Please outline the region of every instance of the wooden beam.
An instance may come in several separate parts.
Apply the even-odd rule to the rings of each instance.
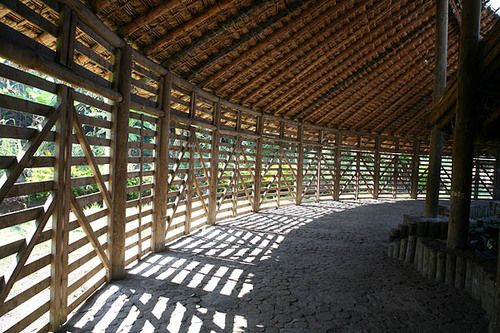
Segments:
[[[155,171],[154,204],[152,234],[152,252],[160,252],[165,250],[166,229],[167,221],[168,175],[169,171],[168,167],[169,163],[169,145],[170,123],[170,106],[171,102],[172,76],[168,74],[162,77],[161,107],[164,113],[159,119],[159,125],[156,150]]]
[[[259,23],[256,27],[252,29],[247,33],[240,37],[237,41],[233,41],[230,45],[219,50],[216,54],[212,55],[207,59],[199,63],[191,69],[189,74],[187,76],[188,80],[192,80],[197,74],[213,64],[223,58],[228,54],[234,51],[256,36],[263,31],[269,28],[282,19],[290,15],[295,10],[303,6],[303,0],[295,0],[289,6],[277,12],[276,14],[269,17],[264,21]]]
[[[138,30],[146,26],[161,16],[165,15],[171,10],[182,3],[182,0],[168,0],[151,9],[146,13],[134,19],[130,22],[123,26],[119,28],[119,32],[122,36],[126,37],[132,34]]]
[[[342,138],[342,134],[339,130],[336,134],[335,139],[335,154],[334,158],[335,168],[334,191],[334,200],[338,201],[340,200],[341,184],[341,156],[342,158],[341,152]]]
[[[108,279],[117,280],[125,277],[125,232],[127,189],[127,172],[129,116],[131,88],[132,50],[129,46],[119,49],[118,64],[118,68],[115,83],[117,89],[123,97],[122,101],[116,106],[112,114],[113,120],[111,159],[111,180],[110,185],[112,196],[112,202],[111,217],[109,222],[108,235],[108,248],[111,265],[111,269],[108,273]]]
[[[303,191],[303,174],[304,152],[304,126],[302,122],[298,128],[298,149],[297,164],[296,187],[296,205],[300,205],[302,203]]]
[[[375,144],[374,165],[374,173],[373,198],[377,200],[380,192],[380,164],[381,160],[380,157],[381,143],[381,139],[380,135],[377,135],[376,138]]]
[[[175,40],[179,36],[186,33],[211,17],[216,15],[234,5],[234,0],[225,0],[221,2],[217,2],[211,7],[206,11],[195,17],[189,20],[182,23],[173,30],[169,32],[162,36],[151,45],[145,48],[146,55],[151,55],[156,52],[169,43]],[[148,23],[143,23],[139,22],[139,24],[134,24],[134,28],[143,26]]]
[[[252,2],[249,6],[239,8],[236,13],[231,15],[215,29],[208,32],[197,38],[191,35],[191,38],[195,38],[190,44],[185,46],[179,51],[169,56],[170,57],[161,64],[171,70],[177,62],[195,50],[201,47],[206,43],[216,38],[227,31],[240,20],[242,21],[245,17],[251,17],[260,11],[261,4],[266,4],[266,0],[257,0]]]
[[[476,123],[479,102],[478,89],[479,85],[478,68],[478,53],[481,7],[481,0],[463,1],[462,22],[460,37],[460,45],[458,79],[458,95],[453,147],[453,162],[451,192],[451,203],[447,247],[454,249],[466,248],[468,244],[469,224],[474,144],[474,140],[476,133]]]
[[[419,139],[414,141],[413,150],[412,162],[411,177],[411,198],[413,199],[417,199],[418,195],[419,173],[419,169],[420,147],[420,143]]]
[[[253,211],[258,212],[260,208],[261,196],[262,172],[262,156],[263,158],[262,149],[263,144],[262,140],[262,136],[264,127],[264,117],[259,115],[257,122],[257,135],[259,135],[256,144],[255,172],[254,187],[254,194]]]
[[[219,100],[215,104],[215,110],[213,118],[213,125],[217,127],[212,133],[210,164],[209,196],[209,208],[208,225],[214,225],[216,221],[217,213],[217,199],[218,177],[219,155],[220,133],[220,124],[221,104]]]
[[[447,59],[448,39],[448,0],[438,0],[436,4],[436,50],[435,78],[433,100],[436,101],[444,94],[446,87]],[[429,165],[426,191],[425,212],[425,216],[434,217],[438,215],[439,197],[440,181],[441,163],[444,135],[438,127],[434,125],[431,131]]]

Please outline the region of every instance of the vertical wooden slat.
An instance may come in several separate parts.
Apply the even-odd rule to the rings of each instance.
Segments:
[[[257,126],[257,133],[259,136],[256,143],[255,171],[254,190],[254,194],[253,211],[255,212],[259,211],[260,207],[261,197],[262,172],[262,139],[264,123],[264,119],[263,115],[258,117]]]
[[[299,205],[302,203],[303,191],[303,168],[304,146],[304,126],[301,122],[298,128],[298,153],[297,164],[296,187],[296,204]]]
[[[221,108],[220,101],[217,101],[215,105],[215,111],[213,119],[213,123],[216,127],[212,134],[210,164],[210,170],[209,193],[209,208],[208,225],[214,225],[216,221],[217,207],[217,196],[218,174],[219,155],[220,127],[220,116]]]
[[[417,199],[418,194],[419,172],[419,164],[420,146],[420,142],[417,140],[414,141],[413,150],[412,164],[411,175],[411,198],[413,199]]]
[[[380,163],[381,161],[380,156],[381,138],[378,134],[376,137],[375,147],[374,160],[374,184],[373,197],[374,199],[378,199],[379,194],[380,190]]]
[[[335,201],[336,200],[340,200],[341,180],[341,151],[342,139],[342,135],[340,131],[339,130],[336,134],[335,141],[335,155],[334,159],[335,167],[334,196]]]
[[[168,179],[169,147],[170,119],[170,107],[172,84],[172,76],[169,74],[161,78],[162,88],[160,102],[161,100],[161,107],[164,113],[159,119],[159,123],[157,131],[159,137],[157,142],[155,158],[155,170],[154,203],[152,235],[152,251],[155,252],[165,251],[165,246],[167,215]]]
[[[68,232],[67,227],[69,222],[71,187],[71,166],[72,146],[71,142],[73,115],[73,106],[72,89],[62,85],[58,85],[58,105],[60,111],[56,126],[55,152],[56,162],[54,168],[54,177],[56,185],[56,192],[57,202],[52,221],[51,253],[53,259],[51,263],[50,311],[50,326],[53,331],[57,329],[67,320],[67,302],[68,296],[67,292],[68,282]],[[70,68],[73,67],[74,46],[77,18],[68,6],[64,6],[61,12],[59,33],[57,41],[57,61],[61,64]]]
[[[132,48],[127,46],[118,50],[118,64],[115,82],[116,89],[122,94],[122,101],[116,105],[113,111],[112,149],[111,150],[111,180],[110,184],[112,196],[112,200],[111,215],[108,232],[108,248],[111,265],[111,269],[108,273],[108,279],[117,280],[125,277],[125,232],[127,188],[128,138],[129,117],[131,86],[132,54]]]

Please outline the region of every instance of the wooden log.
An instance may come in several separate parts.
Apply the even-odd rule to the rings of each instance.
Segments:
[[[473,262],[472,257],[469,256],[465,257],[465,279],[464,288],[470,295],[472,292],[472,276],[473,266]]]
[[[405,261],[407,263],[413,263],[415,259],[416,241],[417,240],[416,236],[412,235],[411,235],[409,236],[408,237],[406,250]]]
[[[213,123],[217,128],[212,132],[210,169],[209,192],[209,208],[208,225],[214,225],[216,221],[217,213],[217,198],[218,176],[219,153],[220,131],[220,120],[221,104],[219,100],[215,104],[215,110],[213,119]]]
[[[125,231],[127,188],[126,178],[127,180],[128,136],[130,102],[132,59],[132,50],[130,46],[119,49],[117,76],[114,83],[123,97],[122,101],[116,106],[112,114],[113,118],[112,144],[111,155],[112,160],[111,169],[111,180],[110,184],[113,204],[111,208],[111,216],[109,224],[108,239],[108,251],[111,264],[111,268],[108,274],[108,279],[117,280],[125,277]]]
[[[480,29],[481,1],[477,0],[464,1],[462,15],[462,25],[460,33],[460,43],[458,77],[458,90],[456,116],[454,132],[452,181],[450,194],[451,200],[448,240],[448,247],[453,248],[466,248],[469,229],[469,219],[472,178],[472,168],[474,148],[475,129],[479,102],[478,91],[479,83],[477,62]]]
[[[374,180],[373,189],[373,199],[378,199],[379,194],[380,190],[380,151],[381,139],[379,135],[376,138],[375,148],[374,159],[374,169],[373,182]]]
[[[296,205],[300,205],[302,203],[303,189],[303,168],[304,158],[303,160],[304,154],[304,126],[302,122],[298,128],[298,145],[297,150],[298,148],[297,163],[296,187],[296,192],[295,196],[296,200]]]
[[[399,258],[400,261],[405,261],[406,254],[407,250],[408,238],[402,238],[400,241]]]
[[[154,196],[154,205],[151,248],[153,252],[160,252],[165,250],[167,215],[168,181],[169,145],[170,121],[170,110],[172,83],[171,75],[167,75],[161,78],[162,89],[161,92],[161,107],[165,113],[159,119],[159,124],[156,150]]]
[[[454,284],[455,288],[460,289],[464,289],[465,285],[466,265],[466,259],[462,253],[458,253],[456,254],[455,275]]]
[[[435,45],[436,53],[435,77],[434,86],[433,101],[438,101],[444,93],[446,86],[448,42],[448,0],[436,0],[436,41]],[[434,125],[431,131],[430,144],[430,149],[428,175],[426,189],[425,216],[434,217],[438,215],[440,179],[442,152],[444,140],[444,135],[438,127]]]
[[[429,255],[428,261],[427,278],[431,280],[435,280],[436,278],[437,264],[437,251],[434,245],[433,244],[429,244],[428,257]]]
[[[394,250],[393,251],[393,258],[399,259],[400,243],[400,239],[397,239],[393,241]]]
[[[424,277],[427,277],[428,275],[430,264],[429,266],[430,254],[430,250],[426,242],[424,240],[422,243],[422,264],[420,272]]]
[[[446,254],[446,266],[445,283],[449,285],[454,286],[455,284],[456,264],[456,257],[454,253],[448,252]]]
[[[262,141],[262,137],[264,126],[264,116],[259,116],[257,122],[257,133],[259,136],[256,143],[256,150],[255,169],[254,192],[253,212],[258,212],[260,208],[261,198],[262,171],[262,159],[263,157],[262,152],[262,148],[263,144]]]
[[[446,274],[446,253],[441,250],[438,250],[437,252],[436,269],[436,273],[435,277],[436,281],[441,282],[445,282]]]

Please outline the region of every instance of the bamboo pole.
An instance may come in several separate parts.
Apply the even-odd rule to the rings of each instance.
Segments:
[[[435,78],[433,100],[436,101],[443,95],[446,88],[447,57],[448,35],[448,0],[437,0],[436,5],[436,45],[435,43],[436,53]],[[425,212],[425,216],[434,217],[438,215],[441,164],[444,135],[438,127],[434,125],[431,131],[429,164],[426,191]]]
[[[129,46],[119,49],[119,60],[117,76],[115,82],[118,91],[122,94],[123,98],[113,111],[112,149],[111,179],[112,207],[108,207],[112,212],[108,232],[108,248],[111,265],[111,269],[108,273],[108,278],[114,280],[125,278],[125,232],[127,189],[127,181],[128,139],[129,115],[131,88],[132,50]]]
[[[159,118],[159,127],[158,134],[159,138],[156,149],[155,170],[154,205],[152,235],[152,252],[160,252],[165,250],[166,227],[167,221],[168,176],[169,172],[168,168],[169,158],[169,143],[170,121],[170,107],[172,84],[172,79],[170,73],[162,78],[161,107],[165,113]]]

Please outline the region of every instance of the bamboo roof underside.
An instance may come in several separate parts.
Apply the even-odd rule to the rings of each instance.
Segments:
[[[428,136],[434,74],[435,1],[429,0],[344,0],[266,0],[94,0],[86,3],[104,23],[142,54],[203,89],[235,103],[257,111],[337,129],[402,136]],[[461,10],[461,0],[450,0],[449,22],[448,75],[450,83],[455,80],[458,62],[458,46]],[[481,34],[486,35],[500,18],[486,5],[482,13]],[[22,22],[15,22],[15,17],[3,17],[19,29],[23,29]],[[55,45],[55,40],[45,40],[42,34],[35,38],[46,45]],[[23,3],[33,8],[39,0],[27,0]],[[49,9],[44,15],[52,21],[50,14]],[[96,74],[102,75],[97,65]]]

